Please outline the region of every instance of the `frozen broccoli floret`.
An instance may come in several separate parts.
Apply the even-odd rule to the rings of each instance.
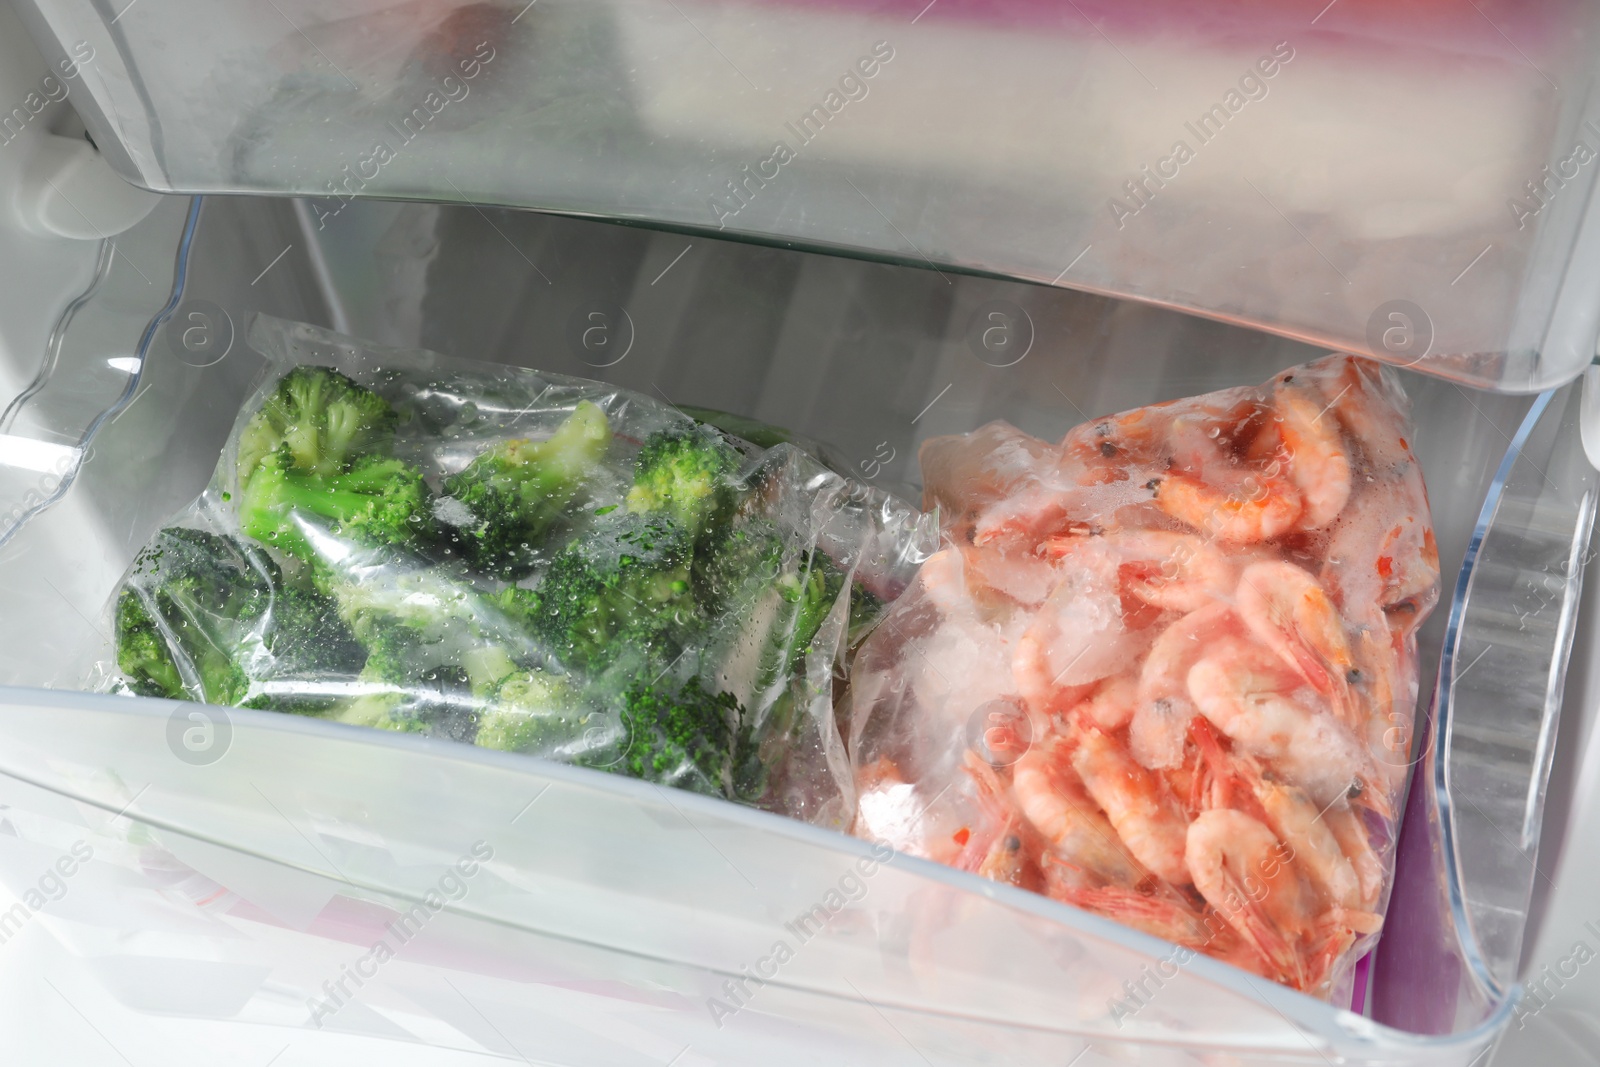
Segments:
[[[741,465],[741,456],[716,429],[697,424],[658,432],[646,440],[635,460],[634,482],[626,498],[630,513],[669,516],[684,527],[695,537],[703,528],[729,512],[734,497],[732,478]]]
[[[329,475],[344,472],[358,459],[386,449],[395,427],[396,415],[386,400],[340,373],[325,367],[298,366],[284,376],[241,433],[238,449],[238,478],[240,486],[246,488],[268,457],[286,450],[288,468],[314,475]]]
[[[402,688],[423,671],[444,666],[423,641],[419,632],[392,622],[383,625],[363,627],[363,644],[367,651],[367,657],[360,673],[360,680],[372,684],[384,684]]]
[[[433,534],[431,504],[419,470],[397,459],[371,458],[345,473],[318,475],[294,467],[287,445],[263,458],[238,502],[241,530],[258,541],[309,562],[329,554],[330,546],[318,546],[316,528],[325,526],[335,538],[370,545],[416,546],[428,540]]]
[[[363,694],[340,701],[329,710],[324,717],[341,723],[399,732],[449,735],[449,730],[440,727],[453,709],[454,702],[443,698],[442,693],[453,683],[459,683],[459,677],[437,670],[431,676],[420,678],[416,684],[404,687],[360,677],[371,688]]]
[[[445,483],[445,493],[461,502],[472,515],[473,524],[461,527],[460,537],[464,555],[482,570],[508,578],[528,571],[531,548],[538,545],[601,463],[612,438],[606,414],[595,404],[583,400],[548,439],[533,441],[522,439],[502,441],[491,446]]]
[[[744,710],[731,693],[710,691],[695,677],[679,685],[665,679],[637,682],[627,688],[622,696],[622,719],[625,738],[621,758],[612,769],[640,779],[715,796],[733,797]]]
[[[771,588],[784,569],[784,544],[776,528],[771,522],[761,519],[726,524],[718,530],[702,537],[697,545],[692,566],[692,581],[697,600],[709,616],[718,617],[731,605],[740,603]]]
[[[320,715],[345,700],[347,680],[361,670],[368,653],[339,618],[336,602],[314,590],[282,584],[281,578],[275,578],[271,610],[264,620],[260,649],[243,648],[252,692],[239,706],[305,715]]]
[[[409,733],[429,733],[431,725],[425,717],[416,713],[407,703],[405,694],[401,691],[381,688],[374,692],[341,702],[327,717],[331,720],[351,725]]]
[[[364,691],[335,703],[325,716],[339,722],[404,732],[414,732],[460,737],[468,730],[475,705],[466,671],[454,665],[432,663],[427,655],[421,653],[415,635],[398,627],[384,629],[371,640],[369,657],[356,679]]]
[[[536,595],[514,586],[491,594],[476,587],[463,575],[443,566],[409,570],[405,560],[386,561],[378,553],[358,558],[348,572],[325,571],[322,580],[339,607],[339,614],[368,652],[360,680],[373,688],[334,716],[343,721],[360,721],[468,740],[497,702],[508,700],[509,677],[541,664],[544,654],[529,629]]]
[[[504,751],[525,752],[557,758],[581,756],[588,750],[586,736],[600,717],[584,703],[582,696],[570,678],[541,669],[520,669],[508,658],[491,650],[473,656],[465,666],[475,695],[482,702],[474,740],[479,746]]]
[[[673,656],[703,623],[690,586],[691,546],[670,520],[617,514],[557,553],[537,589],[530,622],[562,664],[572,669],[600,672],[625,647],[648,657]]]
[[[338,616],[337,602],[311,589],[280,586],[275,588],[266,646],[272,657],[272,663],[263,676],[270,678],[293,678],[319,675],[330,676],[352,673],[362,665],[367,654]]]
[[[558,758],[583,754],[586,734],[597,719],[571,678],[541,668],[523,669],[501,646],[487,645],[476,648],[463,657],[464,670],[479,705],[475,744],[503,751],[527,752]]]
[[[128,678],[132,689],[140,695],[182,700],[204,699],[204,681],[190,689],[162,632],[137,593],[127,588],[119,596],[116,621],[118,667]],[[227,673],[211,679],[214,691],[233,688],[231,674],[232,664],[229,660]]]
[[[138,558],[128,582],[119,597],[116,622],[119,665],[138,694],[222,704],[234,704],[248,689],[248,679],[242,665],[247,637],[257,632],[272,601],[277,568],[258,550],[206,532],[180,528],[163,529]]]

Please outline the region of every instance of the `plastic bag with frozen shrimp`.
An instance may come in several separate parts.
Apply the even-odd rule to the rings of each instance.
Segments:
[[[1268,383],[1152,406],[1076,426],[1055,446],[1002,423],[925,443],[921,455],[928,506],[939,505],[947,542],[859,653],[851,686],[851,750],[860,793],[856,834],[1083,907],[1313,994],[1331,998],[1347,987],[1352,965],[1382,927],[1413,734],[1417,691],[1416,630],[1438,598],[1438,562],[1420,468],[1406,440],[1406,400],[1392,371],[1336,355],[1281,373]]]

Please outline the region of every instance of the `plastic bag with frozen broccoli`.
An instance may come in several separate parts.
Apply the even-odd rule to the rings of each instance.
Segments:
[[[791,442],[761,448],[653,399],[602,383],[373,346],[309,326],[260,316],[249,336],[271,368],[240,416],[208,489],[135,560],[113,607],[119,644],[114,685],[136,693],[272,710],[522,752],[738,800],[821,824],[845,826],[854,813],[853,783],[832,708],[849,647],[862,638],[933,546],[932,520],[887,494],[849,481]]]

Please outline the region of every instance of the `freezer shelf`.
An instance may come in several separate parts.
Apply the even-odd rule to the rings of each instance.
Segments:
[[[227,709],[223,758],[174,773],[168,731],[192,725],[181,704],[6,692],[0,777],[20,838],[6,876],[31,880],[80,840],[94,854],[67,896],[71,909],[38,914],[78,954],[94,958],[147,1008],[208,1016],[264,1013],[277,1000],[279,1023],[389,1033],[373,1012],[418,1038],[443,1023],[498,1052],[505,1049],[449,1007],[450,982],[388,975],[388,960],[437,966],[464,989],[510,981],[507,1006],[587,993],[607,997],[617,1015],[656,1034],[659,1048],[689,1046],[711,1062],[809,1062],[830,1043],[857,1063],[878,1049],[911,1063],[877,1010],[911,1020],[913,1048],[948,1049],[960,1062],[1065,1063],[1091,1042],[1105,1050],[1176,1044],[1183,1055],[1226,1049],[1252,1065],[1303,1059],[1309,1043],[1326,1054],[1363,1054],[1375,1045],[1370,1023],[1205,959],[1173,967],[1170,946],[1032,895],[901,856],[886,862],[866,844],[769,815],[620,778],[514,758],[480,759],[481,750],[452,744],[396,745],[354,728],[327,730],[291,717]],[[561,1047],[539,1017],[497,1021],[506,1044],[562,1062],[650,1063],[646,1050]],[[1108,1014],[1109,999],[1165,958],[1161,989],[1144,1008],[1118,1021]],[[318,937],[342,943],[320,972],[293,949]],[[105,911],[107,883],[124,885],[115,916]],[[1475,1051],[1483,1037],[1465,1034],[1447,1045]],[[1467,1062],[1465,1057],[1394,1062]]]
[[[241,344],[205,368],[178,357],[166,340],[202,300],[242,327],[257,309],[295,315],[382,341],[604,379],[673,399],[769,420],[832,443],[861,476],[887,485],[914,481],[916,443],[1003,416],[1050,439],[1088,415],[1267,377],[1318,352],[1293,342],[1135,304],[1029,286],[510,211],[378,202],[354,204],[319,231],[314,210],[281,200],[211,198],[199,214],[185,289],[150,346],[143,415],[106,421],[69,501],[121,519],[86,531],[67,508],[50,508],[19,529],[0,557],[0,594],[6,601],[88,557],[107,562],[37,611],[67,621],[65,639],[43,642],[28,615],[5,612],[0,679],[69,688],[107,648],[97,624],[118,572],[161,521],[201,488],[260,358]],[[648,1032],[676,1032],[637,1003],[664,984],[687,1004],[675,1017],[709,1041],[726,1040],[706,1002],[717,985],[766,957],[784,929],[861,856],[862,845],[758,814],[640,788],[638,784],[452,746],[397,744],[365,733],[229,709],[233,763],[180,767],[166,744],[170,707],[16,692],[3,716],[11,823],[25,841],[70,847],[80,826],[109,827],[105,877],[144,886],[154,912],[96,914],[97,893],[73,920],[41,912],[40,921],[108,975],[136,974],[148,955],[201,968],[214,956],[260,985],[226,1004],[200,1001],[172,1010],[309,1025],[308,1001],[327,974],[302,974],[306,957],[326,950],[331,924],[406,908],[459,854],[466,827],[500,827],[502,794],[551,787],[571,812],[616,811],[611,831],[561,825],[569,843],[548,852],[513,827],[496,875],[517,888],[450,906],[465,947],[487,922],[542,961],[551,936],[611,961],[564,983],[633,976],[603,993]],[[846,997],[888,1013],[930,1043],[1014,1062],[1065,1062],[1087,1041],[1153,1062],[1187,1062],[1203,1049],[1233,1048],[1244,1062],[1300,1062],[1339,1052],[1382,1063],[1468,1063],[1509,1010],[1506,995],[1472,968],[1451,916],[1428,930],[1430,959],[1454,961],[1461,984],[1438,1017],[1413,1014],[1397,999],[1371,1008],[1393,1031],[1201,960],[1185,967],[1135,1023],[1109,1023],[1110,1000],[1171,948],[1037,897],[898,858],[875,872],[871,890],[820,943],[723,1029],[779,1044],[802,1032],[859,1051],[889,1032],[783,1029]],[[1407,374],[1446,574],[1463,562],[1529,400],[1469,392],[1435,379]],[[404,1034],[445,1045],[479,1039],[438,1030],[444,1008],[416,1008],[418,976],[406,969]],[[1559,480],[1578,440],[1532,420],[1533,463]],[[1448,621],[1442,608],[1423,631],[1424,679],[1432,679]],[[614,960],[647,946],[675,978],[641,977]],[[500,966],[464,947],[438,973],[496,975]],[[597,351],[572,327],[601,312],[620,348]],[[190,923],[210,886],[232,889],[227,918]],[[37,848],[6,860],[6,881],[20,890],[37,877]],[[1449,910],[1452,871],[1436,863],[1418,892]],[[516,977],[498,995],[536,1005],[547,988]],[[716,843],[732,864],[713,870],[681,843]],[[752,894],[735,867],[775,877],[778,892]],[[250,284],[286,245],[292,250],[265,277],[284,271],[270,294]],[[111,985],[133,1000],[163,986],[121,977]],[[1569,411],[1570,389],[1541,402],[1541,413]],[[1542,527],[1519,517],[1501,529],[1533,539]],[[1577,591],[1565,587],[1536,615],[1541,622]],[[217,772],[253,760],[245,781]],[[983,339],[1000,313],[1006,336]],[[629,929],[624,915],[655,917]]]
[[[1571,379],[1590,361],[1599,325],[1600,227],[1588,205],[1600,150],[1595,9],[1574,0],[1540,4],[1354,1],[1289,8],[1270,2],[1125,4],[895,0],[804,5],[790,0],[286,1],[266,5],[190,0],[122,7],[89,0],[22,0],[40,45],[71,62],[73,98],[98,143],[128,180],[162,191],[308,194],[320,219],[339,216],[356,196],[395,196],[537,207],[1063,285],[1175,306],[1501,389],[1532,391]]]

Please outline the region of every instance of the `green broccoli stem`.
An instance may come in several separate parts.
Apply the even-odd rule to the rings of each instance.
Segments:
[[[250,493],[251,512],[279,510],[303,510],[336,522],[344,522],[355,518],[371,505],[373,496],[383,491],[396,473],[405,469],[398,460],[368,466],[349,474],[319,475],[290,471],[264,472]],[[246,529],[254,537],[256,531]]]
[[[372,460],[346,474],[314,475],[287,467],[279,453],[263,462],[245,489],[239,508],[240,527],[249,536],[309,562],[316,558],[315,547],[292,517],[297,513],[329,521],[335,534],[345,541],[410,546],[425,539],[432,527],[427,495],[418,470],[398,459]]]
[[[508,443],[504,452],[504,472],[521,486],[525,495],[537,496],[553,503],[558,500],[557,509],[564,504],[603,455],[611,440],[611,431],[604,412],[595,404],[583,400],[549,438],[541,441],[518,440]]]
[[[504,648],[496,644],[488,644],[471,649],[461,656],[461,665],[465,672],[474,694],[486,698],[492,697],[504,681],[518,671],[516,664]]]
[[[783,668],[791,674],[800,668],[817,635],[835,604],[844,577],[832,560],[818,549],[807,556],[805,569],[801,573],[781,576],[778,583],[779,592],[786,602],[794,605],[791,627],[783,660]]]

